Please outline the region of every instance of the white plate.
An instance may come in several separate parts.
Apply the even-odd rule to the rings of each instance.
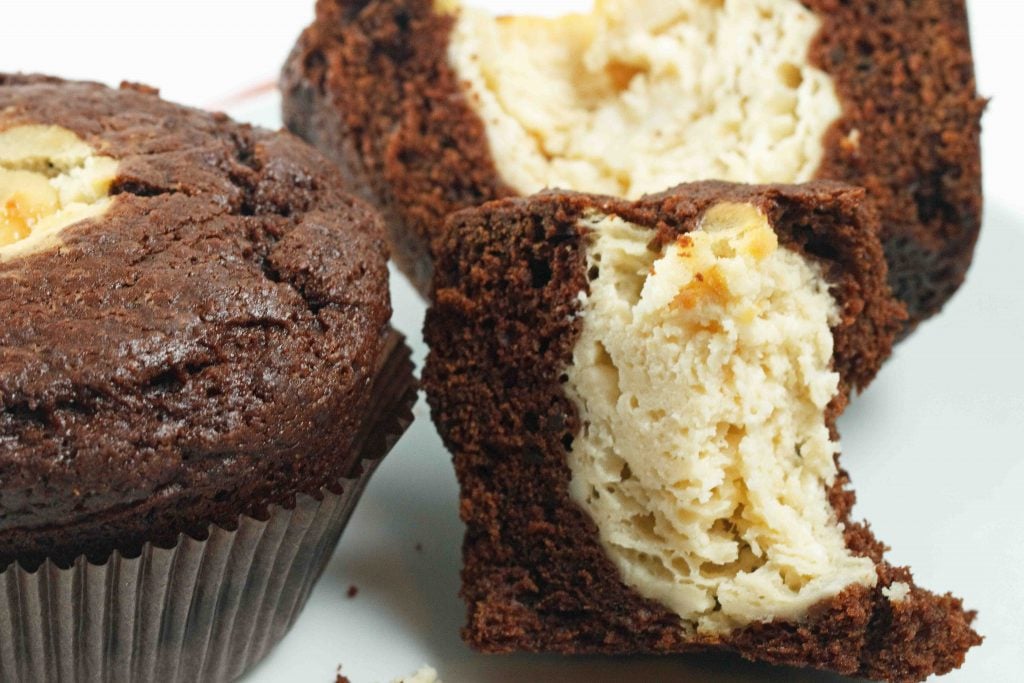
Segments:
[[[879,537],[893,547],[889,560],[913,567],[918,583],[938,592],[951,591],[980,613],[977,626],[987,641],[970,652],[965,667],[942,681],[1024,681],[1024,514],[1024,450],[1021,427],[1024,422],[1024,235],[1021,196],[1006,193],[1022,150],[995,144],[986,147],[987,197],[985,225],[969,282],[942,314],[901,345],[870,389],[855,401],[841,421],[845,467],[851,472],[859,500],[854,516],[868,519]],[[721,654],[662,658],[565,658],[546,656],[484,656],[473,653],[458,638],[466,611],[458,595],[462,526],[457,517],[457,487],[451,465],[422,400],[416,409],[417,421],[376,474],[357,509],[337,551],[294,629],[266,662],[244,679],[249,683],[288,681],[332,681],[338,667],[356,683],[387,682],[430,662],[447,683],[667,681],[840,681],[830,674],[769,668]],[[394,273],[392,289],[397,325],[409,338],[419,364],[427,354],[420,335],[425,306],[402,276]],[[236,106],[234,116],[273,128],[280,124],[276,94]],[[986,123],[991,144],[993,128],[1006,143],[1017,134],[1006,107],[994,107]],[[974,26],[996,17],[979,10]]]

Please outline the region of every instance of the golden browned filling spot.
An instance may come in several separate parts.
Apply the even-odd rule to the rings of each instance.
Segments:
[[[59,233],[70,225],[102,214],[110,205],[109,189],[117,171],[117,162],[111,157],[100,155],[71,131],[57,126],[23,125],[0,131],[0,262],[52,247],[59,243]]]
[[[873,586],[877,580],[872,560],[851,555],[825,491],[835,481],[837,444],[831,440],[824,412],[838,390],[839,377],[832,369],[833,325],[839,310],[817,265],[780,245],[764,214],[750,204],[720,204],[706,213],[699,228],[656,254],[648,249],[651,234],[614,216],[590,215],[589,267],[597,274],[583,303],[583,330],[568,371],[567,391],[578,407],[584,425],[570,452],[571,496],[597,524],[603,546],[628,585],[675,611],[692,632],[720,633],[755,622],[777,619],[798,620],[810,607],[854,584]]]
[[[813,177],[823,158],[823,135],[842,113],[830,76],[808,64],[808,49],[820,27],[820,20],[798,0],[598,0],[593,13],[550,19],[531,17],[496,18],[478,9],[462,8],[453,0],[438,1],[441,9],[459,14],[449,50],[449,61],[468,91],[470,103],[484,122],[499,175],[518,192],[526,195],[550,186],[633,198],[687,181],[717,179],[739,182],[803,182]]]

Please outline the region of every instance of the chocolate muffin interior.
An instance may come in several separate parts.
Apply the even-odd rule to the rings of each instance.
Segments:
[[[0,75],[0,319],[0,559],[0,567],[17,560],[29,568],[47,558],[66,564],[82,553],[100,561],[116,549],[130,555],[148,542],[171,546],[182,532],[201,538],[213,522],[232,529],[241,514],[263,517],[271,505],[289,506],[299,492],[313,495],[360,470],[360,442],[366,435],[376,375],[398,343],[391,328],[384,235],[378,214],[346,193],[343,181],[328,160],[293,137],[234,123],[226,117],[168,104],[145,86],[108,87],[36,76]]]
[[[980,215],[980,164],[976,132],[982,103],[975,97],[964,9],[956,3],[889,3],[887,8],[864,6],[854,13],[829,3],[790,1],[767,3],[709,2],[702,0],[598,0],[590,13],[555,18],[501,17],[454,2],[437,4],[455,17],[446,57],[466,91],[466,101],[485,124],[489,147],[499,176],[520,195],[558,188],[636,198],[683,182],[710,179],[754,183],[798,183],[821,177],[865,186],[884,214],[881,228],[896,292],[915,318],[935,312],[959,285],[970,259]],[[876,27],[884,26],[898,34],[911,52],[895,58],[890,45],[877,45]],[[855,72],[849,61],[852,48],[860,57]],[[907,177],[916,177],[907,193]],[[932,142],[920,137],[931,130]]]
[[[634,203],[562,192],[497,202],[453,216],[435,280],[434,301],[425,330],[432,351],[423,377],[438,428],[455,457],[467,529],[462,593],[468,604],[467,642],[485,652],[666,653],[720,646],[761,661],[825,668],[881,680],[915,680],[959,666],[967,649],[980,642],[960,601],[916,587],[908,571],[885,563],[882,546],[865,526],[850,520],[853,495],[836,460],[839,448],[835,422],[852,390],[865,387],[889,352],[905,314],[888,291],[884,259],[863,191],[829,183],[797,187],[754,187],[702,182]]]
[[[592,12],[558,18],[496,17],[457,0],[318,0],[316,20],[302,35],[282,74],[285,125],[323,149],[386,215],[398,263],[425,294],[429,288],[432,244],[450,213],[490,200],[556,188],[635,198],[684,182],[714,179],[750,183],[797,183],[821,178],[865,187],[878,208],[893,290],[909,309],[908,329],[938,311],[964,280],[979,228],[981,210],[980,119],[984,104],[976,92],[964,1],[901,0],[885,3],[837,3],[830,0],[781,0],[777,2],[711,2],[704,0],[598,0]]]

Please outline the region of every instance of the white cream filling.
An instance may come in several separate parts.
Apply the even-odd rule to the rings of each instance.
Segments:
[[[432,667],[425,665],[415,673],[405,677],[394,680],[392,683],[442,683],[438,677],[437,671]]]
[[[759,621],[799,619],[810,607],[854,584],[873,586],[877,578],[872,560],[850,554],[825,489],[835,481],[837,444],[831,440],[824,413],[838,390],[839,377],[831,368],[833,345],[831,327],[840,312],[817,265],[780,246],[766,218],[751,204],[720,204],[705,214],[701,227],[656,255],[647,248],[652,234],[613,216],[589,216],[588,264],[597,275],[582,303],[583,327],[568,373],[567,391],[578,407],[583,426],[570,451],[571,496],[596,522],[602,543],[626,584],[675,611],[694,632],[719,633]]]
[[[100,215],[108,209],[112,201],[109,190],[117,171],[117,162],[111,157],[100,155],[71,131],[57,126],[25,125],[0,131],[0,262],[59,245],[59,233],[72,224]]]
[[[449,49],[449,61],[468,91],[468,100],[485,123],[491,151],[501,178],[520,194],[530,194],[548,187],[602,193],[632,198],[688,181],[714,179],[753,183],[796,183],[812,179],[823,158],[823,135],[842,113],[830,76],[808,64],[808,49],[820,27],[820,20],[797,0],[597,0],[594,13],[550,19],[531,17],[497,18],[479,9],[459,8],[453,0],[438,0],[440,10],[459,13]]]
[[[900,603],[906,600],[911,595],[911,586],[904,582],[894,582],[888,587],[883,587],[881,593],[893,603]]]

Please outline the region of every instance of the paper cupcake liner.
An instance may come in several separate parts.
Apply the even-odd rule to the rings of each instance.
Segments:
[[[266,522],[243,515],[234,531],[212,525],[205,541],[183,536],[169,549],[146,544],[138,557],[126,557],[117,551],[103,564],[92,564],[83,556],[64,569],[48,561],[32,573],[15,564],[0,573],[0,681],[62,682],[181,681],[191,683],[235,680],[265,656],[293,625],[330,557],[364,487],[379,463],[411,423],[415,392],[409,350],[396,333],[392,350],[375,381],[373,414],[383,418],[360,438],[362,457],[351,476],[322,491],[320,498],[299,494],[293,508],[273,507]]]

